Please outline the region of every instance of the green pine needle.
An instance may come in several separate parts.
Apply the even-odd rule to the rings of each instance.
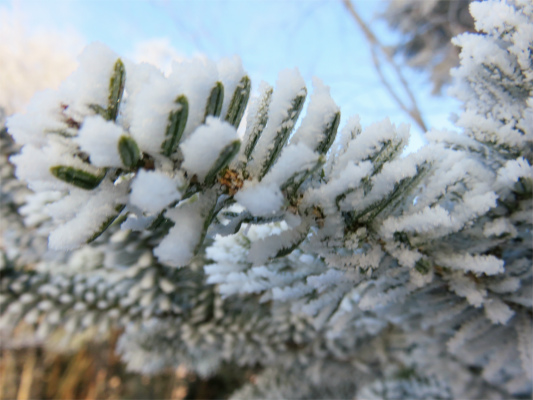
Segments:
[[[91,190],[96,188],[100,184],[104,177],[105,173],[98,175],[94,175],[85,171],[71,167],[67,166],[55,166],[50,168],[51,173],[57,178],[68,183],[80,188],[87,190]]]
[[[261,104],[257,111],[252,131],[251,131],[246,144],[244,152],[247,160],[249,160],[252,152],[257,144],[259,138],[265,127],[267,123],[269,106],[272,98],[273,88],[271,87],[264,92],[263,98],[261,98],[260,103]]]
[[[329,149],[333,143],[335,139],[339,125],[340,121],[341,115],[340,111],[333,115],[331,119],[325,124],[324,131],[324,137],[322,141],[318,145],[315,151],[321,154],[326,154]]]
[[[242,118],[245,109],[249,99],[251,87],[251,82],[249,76],[244,76],[239,83],[236,88],[234,92],[226,115],[225,120],[231,124],[236,128],[238,127]]]
[[[212,89],[208,98],[206,106],[204,118],[204,123],[208,116],[213,116],[218,117],[221,113],[224,96],[224,85],[220,82],[216,82],[215,86]]]
[[[189,106],[187,97],[185,95],[181,95],[176,98],[175,103],[179,106],[176,110],[169,112],[168,123],[165,134],[166,138],[162,144],[162,154],[168,157],[175,153],[178,147],[185,128],[188,117]]]
[[[118,148],[121,159],[123,164],[128,168],[132,168],[136,167],[140,160],[140,152],[138,147],[134,139],[128,136],[121,136],[118,142]]]
[[[122,98],[124,90],[125,84],[126,74],[124,65],[120,57],[116,62],[114,66],[114,72],[110,80],[109,90],[108,105],[107,112],[108,116],[107,119],[112,121],[116,120],[118,113],[119,108]]]
[[[106,221],[102,223],[100,227],[87,241],[87,243],[91,243],[104,233],[109,227],[117,218],[126,206],[121,204],[115,207],[116,214],[109,217]]]
[[[291,105],[286,114],[287,116],[282,122],[277,131],[272,148],[263,166],[260,176],[262,179],[270,169],[278,157],[287,141],[290,134],[299,116],[304,104],[307,93],[305,86],[296,97],[291,101]]]
[[[229,164],[232,159],[236,156],[239,151],[241,143],[238,139],[230,143],[223,148],[219,155],[217,159],[206,176],[204,182],[208,185],[213,184],[216,178],[217,174]]]

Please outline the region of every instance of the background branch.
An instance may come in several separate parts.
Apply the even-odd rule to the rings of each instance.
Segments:
[[[386,89],[400,108],[410,116],[423,132],[427,132],[428,129],[424,121],[415,97],[411,89],[400,68],[389,51],[384,47],[377,37],[368,26],[355,9],[351,0],[342,0],[345,7],[356,23],[360,27],[371,46],[372,56],[373,62],[379,77]],[[401,86],[409,98],[410,104],[406,104],[400,97],[383,73],[379,58],[380,52],[386,61],[395,73]]]

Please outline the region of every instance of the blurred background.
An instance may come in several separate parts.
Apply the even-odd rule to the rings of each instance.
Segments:
[[[408,151],[414,151],[424,144],[424,132],[433,129],[454,129],[449,117],[459,108],[458,102],[446,95],[450,69],[458,63],[458,51],[450,42],[451,37],[474,28],[468,10],[469,0],[200,0],[193,1],[149,0],[0,0],[0,128],[10,114],[22,112],[35,91],[57,87],[77,66],[76,58],[87,43],[102,41],[123,57],[156,65],[166,73],[172,71],[172,62],[197,55],[204,55],[215,60],[238,54],[256,89],[262,79],[273,84],[280,69],[298,67],[309,88],[315,75],[330,86],[332,95],[342,111],[341,127],[350,115],[359,114],[364,126],[388,117],[396,124],[410,123],[412,136]],[[228,365],[228,374],[203,382],[182,369],[151,377],[143,377],[128,373],[113,352],[116,332],[111,333],[97,343],[88,341],[67,354],[58,354],[37,346],[1,346],[0,375],[0,399],[23,399],[216,398],[222,398],[241,384],[243,379],[253,379],[253,373],[239,371]]]

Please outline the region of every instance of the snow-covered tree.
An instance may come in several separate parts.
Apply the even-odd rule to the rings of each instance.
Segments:
[[[453,92],[465,105],[456,122],[462,132],[430,131],[427,146],[414,154],[402,155],[410,127],[385,120],[363,128],[358,117],[351,117],[339,132],[340,112],[322,81],[315,79],[304,118],[297,124],[308,91],[297,70],[282,71],[274,88],[263,82],[250,102],[251,83],[237,58],[214,62],[200,58],[176,64],[168,78],[151,65],[130,63],[100,44],[89,46],[80,59],[80,68],[56,90],[36,95],[26,113],[8,119],[8,130],[23,150],[10,158],[20,179],[33,191],[18,214],[2,209],[13,221],[3,236],[10,238],[3,250],[1,328],[9,343],[36,339],[63,349],[106,332],[111,325],[125,328],[118,347],[124,361],[134,370],[150,373],[181,364],[203,376],[213,375],[227,362],[255,370],[255,379],[234,393],[234,398],[518,398],[532,393],[533,72],[533,6],[526,0],[474,2],[470,7],[480,34],[463,34],[454,40],[462,49]],[[10,166],[4,156],[2,193],[26,189],[10,176]],[[39,249],[29,258],[27,239],[48,236],[49,250]]]
[[[391,28],[401,33],[400,41],[392,47],[394,53],[402,56],[410,67],[428,71],[433,85],[433,93],[441,93],[442,86],[450,81],[450,69],[456,67],[459,62],[459,49],[450,42],[452,38],[464,32],[474,32],[474,21],[468,10],[471,0],[391,0],[386,10],[380,17],[386,21]]]

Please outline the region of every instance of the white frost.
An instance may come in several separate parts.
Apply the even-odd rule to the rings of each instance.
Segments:
[[[324,84],[321,80],[315,77],[313,80],[314,91],[310,98],[310,102],[307,108],[306,114],[300,126],[291,139],[291,143],[295,144],[300,143],[307,145],[310,149],[315,150],[324,138],[324,129],[327,123],[331,121],[333,116],[339,111],[339,107],[334,102],[330,95],[330,88]]]
[[[75,249],[92,237],[110,217],[117,215],[115,208],[118,204],[124,203],[127,190],[127,185],[113,185],[111,182],[107,181],[102,183],[98,189],[93,192],[89,192],[90,196],[87,201],[72,219],[57,228],[50,234],[49,241],[50,248],[57,250],[70,250]]]
[[[303,89],[305,89],[305,82],[297,69],[291,70],[287,69],[280,72],[272,98],[270,105],[268,122],[263,132],[258,141],[257,145],[252,153],[252,159],[249,164],[250,170],[253,175],[257,175],[260,171],[274,145],[274,140],[283,121],[289,117],[287,112],[291,107],[291,103],[294,98],[303,93]]]
[[[200,240],[205,216],[205,208],[206,204],[204,200],[198,199],[197,195],[180,204],[175,208],[166,211],[165,216],[176,223],[170,230],[168,234],[154,250],[154,254],[161,262],[171,266],[179,267],[186,266],[190,261],[194,254],[194,250]]]
[[[477,274],[494,275],[499,274],[504,272],[504,261],[497,258],[491,255],[487,256],[482,255],[458,254],[446,254],[444,253],[436,255],[437,262],[443,266],[458,270],[467,271],[471,271]]]

